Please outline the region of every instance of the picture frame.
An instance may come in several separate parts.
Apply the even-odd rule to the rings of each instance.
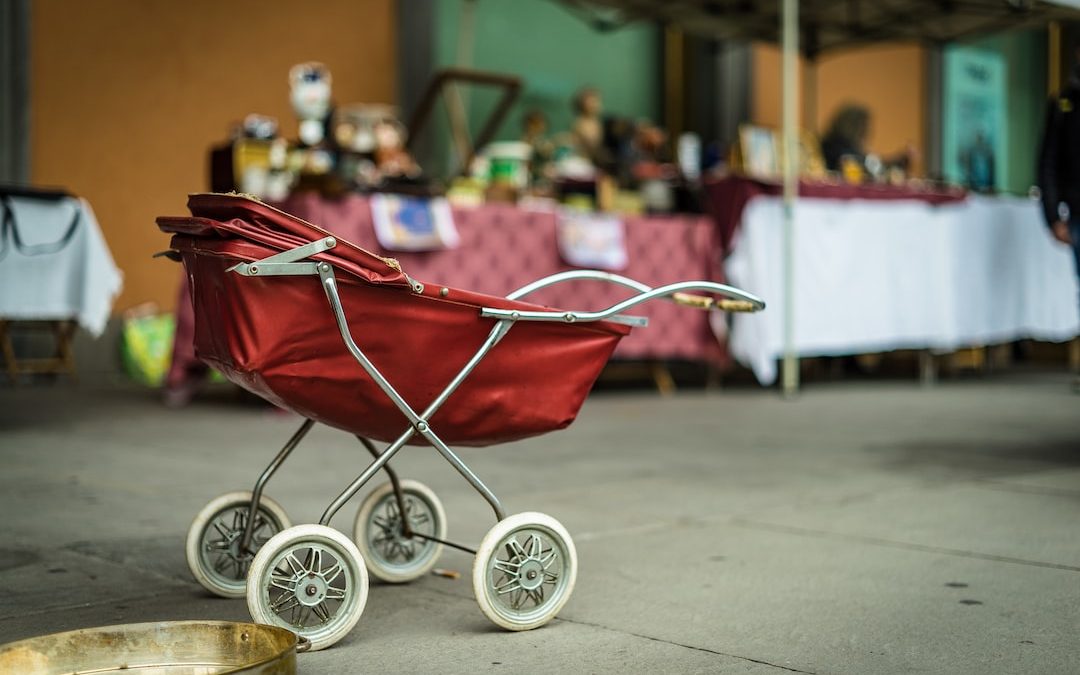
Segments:
[[[775,131],[767,127],[745,124],[739,126],[739,144],[740,168],[745,175],[756,178],[774,179],[779,175],[780,171],[778,144]]]

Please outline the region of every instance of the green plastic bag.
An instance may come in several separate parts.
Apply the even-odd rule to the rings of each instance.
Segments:
[[[163,383],[170,366],[175,330],[175,320],[172,314],[155,314],[149,315],[126,317],[123,322],[121,352],[123,366],[129,377],[142,384],[153,387],[160,387]]]

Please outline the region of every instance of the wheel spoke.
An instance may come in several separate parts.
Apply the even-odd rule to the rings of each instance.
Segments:
[[[518,588],[511,597],[511,607],[518,610],[522,609],[523,601],[525,597],[524,589]]]
[[[235,508],[233,512],[233,521],[232,528],[234,533],[242,533],[245,528],[247,520],[248,506],[246,505]]]
[[[532,599],[536,606],[543,604],[544,596],[543,588],[544,587],[540,586],[534,589],[526,591],[526,595],[531,599]]]
[[[296,620],[294,624],[297,628],[302,629],[305,627],[306,620],[310,613],[310,609],[308,607],[300,606],[296,615]]]
[[[215,521],[212,525],[222,537],[226,540],[231,540],[233,537],[233,532],[226,528],[221,522]]]
[[[292,593],[283,593],[270,603],[270,609],[279,615],[285,611],[297,607],[300,603],[298,598]]]
[[[298,576],[302,575],[307,571],[306,569],[295,556],[293,552],[289,552],[284,559],[292,570],[293,574]]]
[[[493,564],[494,568],[510,575],[516,575],[520,567],[520,563],[516,563],[511,561],[504,561],[496,559]]]
[[[307,571],[312,573],[319,574],[321,573],[322,563],[322,549],[312,546],[309,550],[308,558],[310,563],[307,567]]]
[[[543,565],[543,569],[547,570],[555,561],[557,554],[554,550],[550,550],[550,554],[546,557],[542,557],[537,560]]]
[[[287,577],[272,573],[270,581],[271,586],[290,592],[295,592],[296,583],[292,577]]]
[[[328,587],[325,594],[326,599],[339,600],[344,600],[346,597],[346,590],[343,588],[332,587]]]
[[[384,529],[372,538],[372,543],[380,547],[383,547],[389,544],[392,540],[392,535]]]
[[[506,547],[511,557],[519,561],[523,560],[528,557],[524,550],[516,539],[517,538],[512,538],[506,543]]]
[[[542,551],[542,543],[539,536],[534,533],[529,538],[527,543],[528,555],[534,558],[538,557]]]
[[[331,614],[328,608],[326,607],[324,601],[311,607],[312,612],[320,619],[323,624],[328,623],[331,619]]]
[[[344,569],[340,561],[337,561],[336,563],[326,570],[320,573],[320,575],[327,584],[331,583],[341,575]]]
[[[214,571],[220,574],[224,574],[225,569],[229,564],[232,560],[231,556],[221,556],[218,560],[213,566]]]

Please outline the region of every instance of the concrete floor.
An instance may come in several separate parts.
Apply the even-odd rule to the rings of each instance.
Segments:
[[[299,658],[301,673],[540,672],[907,673],[1076,673],[1080,668],[1080,405],[1063,375],[1016,374],[944,383],[929,391],[907,382],[830,384],[813,387],[793,403],[754,388],[661,399],[649,393],[592,396],[570,430],[510,446],[463,452],[467,462],[498,492],[510,511],[541,510],[563,521],[575,538],[581,563],[576,592],[557,621],[540,630],[512,635],[493,629],[472,600],[469,555],[449,551],[439,565],[463,573],[459,580],[431,576],[404,587],[373,585],[361,624],[336,647]],[[0,642],[77,627],[150,620],[247,618],[244,602],[211,598],[189,578],[181,549],[190,519],[212,496],[248,486],[299,421],[222,395],[180,411],[165,410],[146,391],[57,385],[0,390]],[[317,427],[268,489],[298,523],[316,520],[322,509],[367,459],[355,441],[341,432]],[[492,522],[486,505],[432,451],[416,448],[396,462],[400,472],[432,485],[446,504],[452,538],[475,545]],[[353,508],[346,508],[334,525],[350,531]]]

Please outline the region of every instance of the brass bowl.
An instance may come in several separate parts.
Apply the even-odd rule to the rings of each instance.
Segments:
[[[178,622],[158,622],[97,627],[47,635],[0,645],[0,673],[17,673],[21,675],[55,675],[122,672],[126,675],[217,675],[227,673],[243,673],[263,675],[294,675],[296,671],[296,653],[307,649],[308,644],[289,631],[268,625],[212,621],[182,621]]]

